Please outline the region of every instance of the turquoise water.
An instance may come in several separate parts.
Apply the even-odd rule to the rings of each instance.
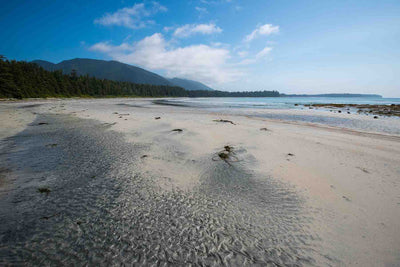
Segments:
[[[306,104],[327,103],[348,104],[378,104],[383,105],[396,104],[400,104],[400,98],[383,98],[361,97],[268,97],[262,98],[239,97],[235,98],[190,98],[167,100],[170,102],[186,105],[199,107],[220,108],[234,107],[235,108],[261,108],[284,109],[292,108],[297,109],[301,107],[295,106],[295,104],[303,105]]]

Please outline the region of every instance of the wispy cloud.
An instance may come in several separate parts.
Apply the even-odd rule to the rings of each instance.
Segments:
[[[203,7],[196,6],[195,9],[199,14],[199,18],[200,18],[208,13],[208,12],[207,8]]]
[[[222,29],[212,23],[208,23],[210,24],[187,24],[178,28],[175,30],[173,35],[176,37],[184,38],[182,37],[188,37],[195,34],[202,34],[207,35],[211,34],[220,33],[222,32]]]
[[[249,42],[260,36],[265,35],[269,35],[274,34],[279,32],[279,26],[275,26],[271,24],[265,24],[258,27],[245,37],[245,42]]]
[[[272,47],[266,46],[266,47],[256,54],[256,59],[258,59],[262,58],[266,56],[272,51]]]
[[[161,33],[156,33],[132,44],[123,44],[115,46],[108,43],[98,43],[92,46],[90,50],[104,53],[116,60],[130,64],[135,64],[151,70],[161,70],[165,71],[167,76],[172,77],[176,76],[184,78],[193,79],[213,84],[219,84],[233,81],[242,75],[242,71],[228,62],[231,56],[228,49],[209,46],[202,44],[171,48]]]
[[[159,12],[166,12],[168,9],[157,2],[152,2],[152,5],[147,6],[143,3],[136,4],[131,7],[127,7],[120,9],[113,13],[107,13],[100,18],[95,19],[94,23],[109,26],[115,25],[119,26],[123,26],[128,28],[135,29],[143,28],[149,25],[154,24],[153,20],[144,19]]]

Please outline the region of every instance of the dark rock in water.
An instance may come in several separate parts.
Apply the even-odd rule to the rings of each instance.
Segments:
[[[339,110],[338,113],[341,113],[343,111]]]
[[[378,119],[378,116],[375,116],[372,118],[377,119]]]
[[[347,114],[351,114],[348,110]]]
[[[38,192],[43,193],[45,193],[47,195],[52,191],[48,188],[46,187],[40,187],[42,188],[38,188]]]
[[[182,132],[183,130],[178,128],[177,129],[173,129],[172,131],[177,132]]]
[[[57,144],[53,143],[55,144],[50,144],[46,145],[46,147],[53,148],[57,146]]]
[[[298,106],[300,104],[294,104],[294,106]]]

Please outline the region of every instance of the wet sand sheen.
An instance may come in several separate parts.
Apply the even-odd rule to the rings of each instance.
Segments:
[[[210,265],[214,264],[241,265],[246,263],[263,265],[267,263],[281,265],[306,263],[313,264],[320,263],[321,255],[316,250],[316,238],[306,227],[310,219],[299,196],[288,187],[270,179],[259,181],[240,166],[230,166],[222,162],[208,162],[209,168],[202,176],[200,185],[189,191],[176,190],[166,191],[159,188],[151,177],[144,177],[136,172],[139,154],[146,147],[139,144],[127,145],[118,134],[106,130],[101,123],[62,116],[45,115],[39,117],[28,129],[6,141],[12,151],[2,155],[2,162],[6,161],[16,172],[18,179],[25,178],[3,203],[1,213],[3,218],[1,248],[2,264],[14,264],[20,262],[29,262],[33,264],[77,264],[85,262],[92,264],[106,262],[115,264],[130,263],[146,264],[154,263]],[[44,184],[52,191],[47,195],[39,194],[35,189]],[[45,147],[49,143],[55,143],[56,147]],[[37,125],[42,121],[46,121],[48,125]]]

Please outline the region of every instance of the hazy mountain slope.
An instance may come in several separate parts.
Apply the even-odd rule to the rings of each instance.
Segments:
[[[63,61],[57,64],[41,60],[32,61],[48,71],[61,70],[66,74],[70,73],[74,69],[76,70],[78,75],[86,75],[86,74],[102,79],[107,79],[117,81],[123,81],[142,84],[165,85],[173,85],[170,81],[161,76],[138,67],[133,66],[115,61],[109,61],[89,59],[74,59]]]
[[[177,78],[173,78],[168,80],[175,85],[182,87],[187,90],[204,90],[210,91],[215,90],[207,86],[202,83],[196,81],[184,79]]]

